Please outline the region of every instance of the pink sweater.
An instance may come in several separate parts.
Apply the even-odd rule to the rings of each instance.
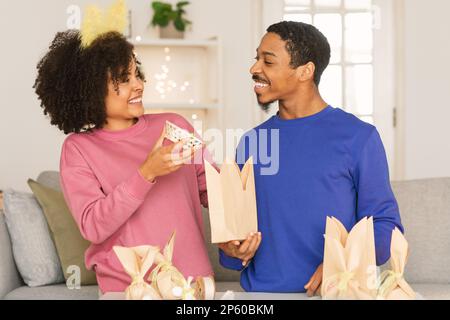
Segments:
[[[191,132],[194,128],[183,118],[177,114],[144,115],[133,127],[120,131],[95,130],[91,133],[71,134],[63,144],[60,167],[61,183],[66,200],[84,238],[92,243],[85,255],[87,268],[95,270],[99,286],[103,293],[124,291],[131,282],[131,278],[125,273],[113,250],[114,245],[129,247],[144,245],[154,245],[163,247],[175,230],[176,235],[173,259],[174,265],[186,276],[204,276],[213,275],[204,240],[201,204],[207,207],[207,197],[204,165],[191,164],[183,166],[179,171],[159,178],[153,184],[144,179],[139,171],[140,165],[144,162],[160,135],[167,120]],[[171,144],[166,139],[164,145]],[[206,150],[203,155],[209,157]]]

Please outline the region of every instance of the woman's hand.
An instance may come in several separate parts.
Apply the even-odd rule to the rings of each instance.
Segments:
[[[165,136],[165,131],[163,130],[162,134],[149,154],[145,162],[140,166],[140,172],[144,178],[153,183],[157,177],[165,176],[178,170],[185,164],[189,163],[194,155],[195,151],[194,149],[186,150],[183,151],[183,145],[187,141],[183,140],[175,144],[169,146],[163,147],[163,143]]]
[[[247,238],[247,239],[242,242],[236,240],[218,244],[218,247],[228,256],[240,259],[244,262],[241,264],[245,267],[248,263],[254,256],[261,242],[262,236],[260,232],[256,233],[251,233]]]

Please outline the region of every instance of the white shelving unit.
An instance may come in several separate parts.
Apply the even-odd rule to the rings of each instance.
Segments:
[[[147,46],[164,47],[168,46],[169,47],[202,47],[200,48],[209,47],[216,47],[219,45],[219,41],[215,38],[207,40],[199,40],[177,39],[148,39],[139,41],[135,40],[131,41],[132,44],[136,46]]]
[[[175,39],[168,39],[132,40],[133,44],[146,76],[147,82],[145,86],[144,105],[149,113],[155,110],[182,113],[186,114],[191,110],[197,115],[206,116],[207,110],[213,109],[217,110],[223,106],[222,81],[222,47],[219,39],[213,38],[205,40]]]
[[[185,103],[182,102],[178,103],[144,103],[145,110],[146,109],[172,109],[170,110],[177,109],[216,109],[220,108],[220,106],[217,102],[217,104],[210,103],[212,104],[200,103]]]

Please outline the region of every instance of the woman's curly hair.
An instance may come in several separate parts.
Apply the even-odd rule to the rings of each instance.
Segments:
[[[138,77],[144,80],[144,76],[140,70],[138,62],[133,52],[134,48],[132,44],[128,42],[124,36],[116,32],[111,32],[101,35],[87,48],[81,47],[81,36],[78,30],[70,30],[57,33],[47,53],[40,61],[37,66],[38,74],[33,88],[41,101],[41,105],[45,114],[50,116],[51,124],[56,126],[66,134],[88,131],[94,128],[102,128],[106,122],[106,112],[105,99],[108,93],[108,81],[112,81],[117,92],[119,84],[128,80],[129,75],[129,68],[134,58],[138,67]]]

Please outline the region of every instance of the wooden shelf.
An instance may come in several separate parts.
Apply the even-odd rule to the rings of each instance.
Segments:
[[[179,109],[217,109],[221,106],[217,103],[197,103],[193,104],[187,103],[144,103],[144,108],[147,109],[166,109],[170,110]]]
[[[216,47],[219,45],[219,41],[217,39],[205,40],[200,40],[178,39],[144,39],[140,41],[132,40],[131,42],[135,47],[142,46],[148,46],[171,47],[205,47],[203,48],[212,47]]]

